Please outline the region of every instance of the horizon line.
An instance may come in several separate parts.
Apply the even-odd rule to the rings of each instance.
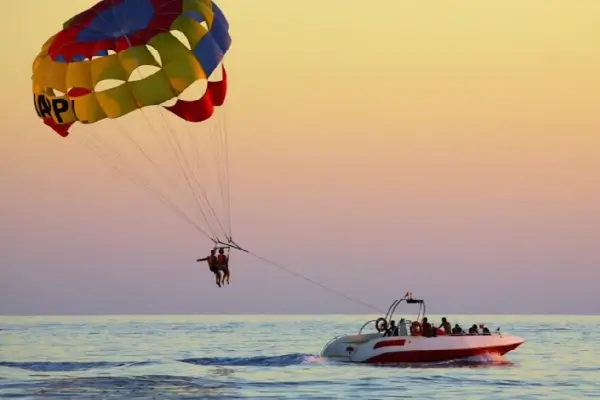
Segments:
[[[40,313],[38,314],[0,314],[0,318],[3,317],[104,317],[127,316],[195,316],[256,316],[357,316],[380,315],[380,313],[117,313],[113,314],[107,313],[56,313]],[[563,316],[600,317],[600,314],[588,313],[430,313],[429,316],[441,316],[445,315],[460,316],[531,316],[556,317]]]

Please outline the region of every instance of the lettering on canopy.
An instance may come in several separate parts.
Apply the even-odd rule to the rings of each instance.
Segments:
[[[60,124],[71,123],[77,120],[75,112],[75,100],[64,97],[51,97],[44,94],[34,94],[34,105],[37,113],[40,118],[52,118],[56,123]]]

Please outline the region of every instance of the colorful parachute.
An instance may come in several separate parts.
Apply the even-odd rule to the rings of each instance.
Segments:
[[[121,149],[122,144],[108,143],[112,134],[120,125],[104,129],[106,120],[132,122],[127,120],[134,111],[143,112],[145,119],[148,109],[152,111],[166,109],[186,123],[211,120],[216,108],[224,105],[227,89],[227,76],[222,61],[231,44],[228,22],[219,7],[212,0],[102,0],[92,7],[74,16],[63,24],[63,29],[46,41],[33,63],[33,90],[35,110],[43,122],[62,136],[67,137],[73,124],[77,122],[94,131],[86,132],[85,140],[94,141],[88,148],[106,146],[99,154],[102,158],[113,153],[112,165],[118,162],[130,165],[130,150]],[[201,184],[204,175],[192,165],[199,157],[197,138],[190,136],[189,144],[183,143],[183,134],[177,132],[176,123],[161,115],[166,122],[161,126],[152,125],[152,129],[158,133],[158,140],[166,140],[172,147],[171,164],[180,168],[185,186],[189,188],[211,233],[207,234],[197,223],[194,216],[185,213],[161,190],[156,188],[156,178],[140,177],[138,173],[144,168],[133,167],[127,178],[141,180],[144,188],[151,187],[154,195],[214,241],[223,240],[215,231],[216,224],[225,227],[218,218]],[[217,160],[220,169],[217,174],[224,202],[228,203],[228,188],[223,190],[223,184],[228,185],[227,154],[224,160]],[[179,96],[199,81],[204,81],[205,92],[195,100],[184,100]],[[149,158],[143,141],[149,141],[148,136],[136,139],[132,133],[129,138],[152,164],[158,165],[160,160]],[[222,124],[214,130],[220,133],[221,152],[226,152],[225,128]],[[167,144],[160,143],[158,157],[164,156]],[[226,239],[230,239],[231,232],[222,228]],[[167,183],[173,185],[173,177],[165,176]],[[150,66],[153,72],[145,74],[141,72]],[[217,81],[209,79],[220,73],[221,79]],[[117,82],[108,88],[102,83]],[[212,215],[217,221],[208,222]],[[218,149],[210,151],[218,155]]]
[[[41,119],[61,135],[67,136],[69,127],[76,121],[88,124],[107,118],[118,118],[138,108],[158,105],[181,94],[188,86],[198,80],[207,78],[219,65],[231,43],[226,19],[216,4],[209,0],[104,0],[67,21],[63,30],[47,40],[33,64],[33,91],[36,110]],[[221,106],[225,100],[226,86],[226,74],[220,83],[212,83],[202,98],[194,102],[179,101],[167,109],[185,120],[197,122],[205,120],[213,114],[213,106]],[[137,81],[129,81],[132,72],[142,65],[162,67],[160,71]],[[124,84],[104,91],[95,90],[97,83],[108,79],[122,80]],[[189,43],[189,49],[169,31],[182,31]],[[161,66],[147,47],[151,46],[160,56]]]

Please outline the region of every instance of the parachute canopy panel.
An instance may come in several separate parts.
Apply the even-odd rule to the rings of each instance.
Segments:
[[[71,125],[76,122],[89,124],[108,118],[118,118],[143,107],[158,106],[178,96],[197,80],[207,80],[220,65],[231,44],[228,22],[218,6],[210,0],[103,0],[65,22],[62,30],[45,42],[33,65],[33,90],[35,110],[42,121],[63,136],[67,136]],[[208,83],[205,95],[194,101],[179,100],[173,105],[163,107],[186,121],[201,122],[211,117],[215,107],[224,104],[227,89],[226,72],[222,66],[222,81]],[[143,66],[155,67],[154,73],[143,75],[140,71]],[[100,82],[109,81],[120,83],[102,90]]]

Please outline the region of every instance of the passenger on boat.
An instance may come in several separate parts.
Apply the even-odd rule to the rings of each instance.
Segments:
[[[395,321],[391,319],[389,327],[386,331],[383,336],[385,337],[392,336],[398,336],[398,327],[395,325]]]
[[[442,328],[444,330],[445,334],[449,334],[453,332],[452,331],[451,324],[447,321],[446,317],[443,317],[441,321],[443,321],[442,322],[438,328],[438,329]]]
[[[489,330],[487,327],[483,326],[482,330],[482,334],[485,335],[491,335],[490,331]]]
[[[474,324],[469,328],[468,333],[471,334],[478,334],[479,332],[478,333],[478,328],[476,324]]]
[[[455,325],[452,329],[452,334],[460,334],[464,333],[463,329],[457,324],[455,324]]]
[[[401,336],[408,336],[408,332],[405,319],[403,318],[401,318],[399,322],[398,329],[398,335]]]
[[[425,337],[432,337],[433,335],[433,330],[431,325],[428,321],[427,317],[424,317],[422,320],[422,335]]]

